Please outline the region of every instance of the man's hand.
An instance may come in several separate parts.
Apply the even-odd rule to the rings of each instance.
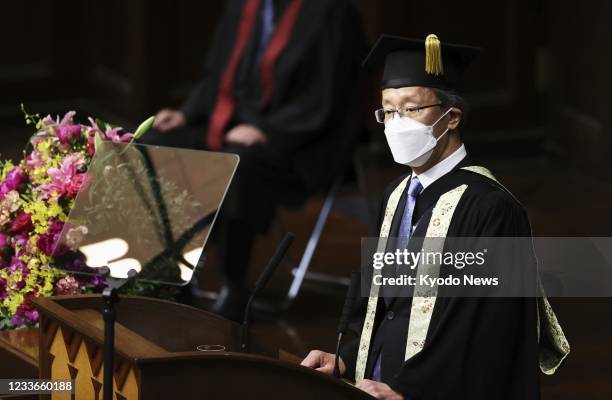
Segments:
[[[404,400],[404,397],[400,394],[392,390],[387,384],[370,380],[364,379],[356,385],[357,388],[362,390],[369,394],[377,399],[390,400]]]
[[[332,375],[333,373],[335,358],[335,354],[328,353],[318,350],[312,350],[301,363],[301,365],[307,367],[312,368],[329,375]],[[341,377],[346,371],[346,367],[342,359],[343,358],[339,358],[339,369]]]
[[[255,144],[261,143],[265,143],[267,139],[263,132],[256,127],[252,125],[245,124],[241,124],[231,129],[225,136],[225,142],[229,144],[236,144],[246,146],[251,146]]]
[[[184,126],[186,124],[186,120],[185,116],[183,112],[177,110],[167,109],[161,109],[156,115],[153,127],[163,133],[167,132],[174,129]]]

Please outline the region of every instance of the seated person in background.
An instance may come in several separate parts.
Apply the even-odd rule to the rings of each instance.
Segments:
[[[356,381],[356,386],[378,399],[441,400],[540,399],[538,368],[548,374],[553,373],[569,351],[569,346],[545,297],[447,297],[432,295],[385,296],[372,285],[369,296],[361,298],[349,328],[354,338],[345,342],[340,351],[340,373]],[[459,133],[466,110],[465,103],[456,91],[463,72],[478,50],[474,47],[440,43],[436,35],[429,35],[426,41],[389,36],[381,37],[366,59],[366,66],[384,64],[382,87],[382,108],[376,111],[377,122],[385,124],[385,134],[395,161],[408,167],[410,172],[396,180],[385,190],[378,227],[380,237],[398,237],[404,249],[414,237],[417,247],[407,247],[414,252],[422,251],[418,238],[488,237],[519,238],[532,236],[525,209],[485,168],[472,164]],[[331,375],[336,355],[313,349],[301,364]],[[530,246],[529,260],[533,260]]]
[[[240,155],[240,162],[212,233],[219,255],[219,266],[226,282],[212,311],[234,319],[240,319],[248,296],[244,281],[256,234],[265,233],[274,216],[276,205],[299,205],[310,195],[326,188],[350,158],[351,148],[361,127],[359,121],[360,58],[365,53],[365,42],[359,16],[349,0],[231,0],[228,4],[210,46],[202,79],[180,110],[165,109],[158,112],[153,131],[146,136],[143,143],[230,152]]]

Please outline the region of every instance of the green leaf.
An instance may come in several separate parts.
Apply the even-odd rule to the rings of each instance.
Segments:
[[[97,132],[95,133],[94,142],[94,147],[96,151],[97,151],[102,144],[103,142],[99,132]]]
[[[0,319],[0,330],[3,330],[10,329],[12,326],[9,318],[2,318],[4,319]]]
[[[101,131],[105,131],[107,130],[107,126],[108,124],[104,121],[98,118],[95,119],[96,124]]]
[[[132,141],[140,139],[143,135],[147,133],[153,124],[155,120],[155,116],[151,116],[140,124],[136,130],[133,137]]]

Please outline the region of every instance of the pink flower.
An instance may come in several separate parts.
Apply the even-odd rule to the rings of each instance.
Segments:
[[[94,154],[95,148],[95,137],[97,133],[103,141],[107,138],[106,137],[95,121],[95,120],[90,117],[89,118],[90,124],[91,126],[87,132],[88,138],[88,153],[90,156]],[[90,149],[91,147],[91,151],[90,153]]]
[[[32,324],[36,324],[37,323],[39,319],[39,315],[38,310],[37,310],[33,307],[30,309],[28,309],[24,311],[25,318]]]
[[[6,177],[4,181],[0,186],[0,193],[3,197],[11,191],[16,190],[18,191],[21,185],[26,181],[27,177],[22,168],[18,166],[13,168],[8,172]]]
[[[40,235],[36,243],[37,248],[45,254],[49,256],[51,256],[53,253],[55,242],[53,239],[53,236],[44,234],[46,235]]]
[[[66,187],[66,193],[71,197],[75,197],[80,191],[85,189],[90,181],[90,176],[86,173],[81,173],[73,176],[73,177],[70,181]]]
[[[90,122],[91,128],[89,132],[90,135],[93,136],[95,132],[100,132],[101,134],[101,129],[99,128],[97,124],[93,118],[89,117],[88,119]]]
[[[55,126],[53,125],[59,124],[59,118],[56,122],[51,116],[52,115],[47,115],[42,121],[42,127],[45,128],[51,126]]]
[[[9,231],[13,233],[17,233],[26,234],[33,229],[33,225],[31,219],[31,215],[22,211],[13,221],[11,224]]]
[[[61,120],[58,115],[55,120],[48,114],[41,122],[41,128],[30,140],[35,150],[39,142],[47,140],[50,140],[53,145],[60,143],[55,149],[64,154],[69,151],[72,143],[81,137],[82,126],[73,122],[75,111],[70,111],[63,116]]]
[[[24,183],[27,177],[27,176],[24,172],[21,167],[15,167],[9,171],[6,177],[5,182],[8,182],[13,188],[13,190],[16,190],[20,185]]]
[[[57,131],[57,135],[61,143],[65,144],[70,143],[78,139],[81,135],[81,125],[68,125],[66,126],[62,126],[58,127]]]
[[[74,125],[73,120],[74,115],[76,115],[76,111],[69,111],[63,116],[61,120],[60,120],[58,115],[55,120],[48,114],[42,121],[42,130],[50,127],[65,127],[69,126]]]
[[[24,270],[26,267],[25,263],[17,257],[13,256],[9,265],[8,271],[12,273],[18,270]]]
[[[9,247],[9,237],[8,235],[4,233],[0,233],[0,250],[7,249],[5,248]]]
[[[73,118],[76,113],[75,111],[70,111],[68,112],[67,112],[59,123],[59,126],[63,127],[69,125],[71,125],[73,122]]]
[[[118,133],[123,129],[119,127],[115,127],[110,129],[106,131],[106,135],[107,139],[108,139],[115,143],[129,142],[133,137],[133,133],[125,133],[121,135]]]
[[[34,135],[30,141],[35,148],[40,141],[49,139],[50,138],[54,141],[60,141],[64,144],[69,143],[73,139],[77,139],[77,133],[80,134],[80,125],[73,123],[73,118],[76,113],[75,111],[70,111],[65,114],[60,121],[59,116],[54,120],[49,114],[41,120],[41,130]]]
[[[36,294],[30,292],[26,297],[24,301],[17,309],[15,315],[11,319],[11,324],[15,326],[28,325],[32,325],[38,322],[39,316],[38,312],[28,299]]]
[[[46,140],[47,140],[47,133],[43,131],[40,131],[36,133],[31,137],[30,142],[33,147],[33,148],[37,148],[38,143],[43,141]]]
[[[75,295],[80,293],[80,287],[78,281],[74,277],[70,276],[66,276],[58,281],[55,286],[55,295]]]
[[[72,197],[75,196],[82,185],[85,178],[76,172],[86,164],[83,155],[77,153],[73,153],[65,158],[62,162],[60,168],[50,168],[47,172],[51,180],[51,184],[45,184],[40,187],[43,192],[42,199],[48,199],[52,198],[57,199],[63,195],[67,194]]]
[[[1,220],[0,225],[3,225],[7,223],[11,213],[13,213],[20,209],[20,195],[17,191],[13,190],[4,195],[5,196],[0,196],[0,218]]]
[[[48,229],[47,233],[53,235],[57,235],[61,233],[64,226],[64,222],[56,220],[54,221],[53,221]]]
[[[89,135],[87,141],[87,153],[91,158],[95,153],[95,140],[93,135]]]
[[[67,249],[61,245],[56,245],[59,243],[60,237],[64,223],[60,221],[54,221],[48,229],[46,234],[40,235],[36,243],[37,248],[45,254],[49,256],[57,257],[66,253]]]
[[[26,157],[26,163],[27,167],[31,170],[42,167],[44,164],[44,160],[41,153],[39,151],[35,150]]]
[[[102,131],[97,124],[92,118],[89,118],[91,128],[88,133],[92,143],[97,132],[102,140],[110,140],[115,143],[127,142],[131,141],[134,135],[131,133],[126,133],[120,134],[120,131],[124,128],[118,127],[107,128],[106,132],[102,132]]]

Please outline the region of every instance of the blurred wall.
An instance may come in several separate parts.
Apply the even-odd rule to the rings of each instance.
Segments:
[[[121,1],[117,0],[99,1],[26,0],[18,2],[8,2],[4,6],[5,23],[0,24],[0,36],[3,41],[3,56],[0,65],[0,118],[6,120],[21,118],[18,104],[22,102],[37,112],[61,112],[74,108],[90,113],[101,114],[130,123],[140,120],[147,114],[154,113],[161,105],[175,105],[183,99],[200,72],[204,53],[218,17],[223,7],[223,2],[202,2],[182,1],[154,2],[143,0]]]
[[[441,40],[482,46],[485,50],[468,74],[465,93],[473,108],[465,137],[474,151],[497,157],[547,153],[558,156],[591,175],[608,178],[612,173],[606,159],[612,140],[606,133],[611,125],[607,89],[611,82],[610,24],[607,20],[612,11],[612,4],[605,0],[590,0],[582,3],[546,0],[514,0],[455,2],[439,0],[355,0],[361,11],[369,38],[373,41],[381,32],[418,37],[436,32]],[[24,101],[30,110],[55,113],[75,108],[87,115],[95,114],[129,127],[161,107],[178,105],[198,77],[208,42],[225,2],[118,0],[99,1],[25,0],[3,4],[4,23],[0,25],[3,55],[0,64],[0,116],[4,124],[21,119],[18,104]],[[374,76],[369,104],[374,108],[380,99]]]
[[[550,96],[551,110],[549,118],[551,144],[555,145],[551,150],[568,160],[575,168],[608,181],[612,178],[612,165],[608,158],[612,149],[612,66],[612,2],[605,0],[590,0],[578,3],[566,1],[558,2],[549,0],[549,22],[546,28],[550,43],[549,54],[549,62],[551,71],[550,84]]]

